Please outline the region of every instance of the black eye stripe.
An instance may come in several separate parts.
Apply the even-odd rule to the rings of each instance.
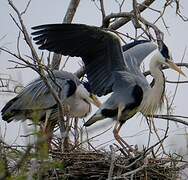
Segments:
[[[91,93],[91,87],[89,83],[90,82],[83,81],[82,83],[89,93],[90,91]]]
[[[69,88],[67,93],[67,97],[68,97],[72,96],[75,92],[77,87],[74,81],[72,80],[67,80],[68,85],[69,83]]]
[[[163,43],[163,45],[161,51],[160,51],[164,58],[166,59],[170,59],[169,52],[169,51],[166,45]]]

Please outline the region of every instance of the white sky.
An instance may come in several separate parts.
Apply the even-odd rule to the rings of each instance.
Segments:
[[[32,0],[31,4],[27,12],[23,17],[29,32],[31,32],[31,27],[37,25],[48,23],[61,23],[68,5],[69,1],[55,0],[54,1],[48,0]],[[175,15],[175,10],[172,8],[169,9],[164,17],[166,23],[169,28],[169,34],[166,30],[161,22],[157,24],[165,34],[165,41],[172,53],[175,62],[180,62],[185,48],[188,44],[188,38],[187,34],[188,30],[188,23],[183,21]],[[0,20],[1,24],[0,39],[5,35],[7,36],[0,41],[0,46],[4,46],[16,53],[16,43],[18,35],[18,29],[10,18],[9,13],[15,15],[10,8],[6,0],[0,0]],[[101,14],[90,0],[81,0],[78,10],[74,19],[74,23],[84,23],[99,26],[101,25]],[[35,78],[37,74],[29,69],[17,70],[6,70],[10,67],[14,67],[14,65],[7,60],[15,60],[10,56],[3,52],[0,53],[0,73],[7,73],[12,75],[14,79],[23,82],[24,85]],[[175,151],[182,151],[182,153],[186,153],[186,140],[184,135],[182,135],[185,131],[184,126],[173,123],[170,123],[170,131],[172,132],[165,144],[168,148],[168,150]],[[175,114],[188,116],[187,107],[188,93],[188,84],[179,86],[175,100]],[[121,136],[132,136],[147,128],[145,121],[140,121],[137,115],[127,122],[121,130]],[[6,135],[7,133],[6,139],[9,143],[13,142],[18,132],[19,123],[11,122],[13,123],[7,124]],[[147,143],[147,132],[142,135],[127,139],[130,144],[137,144],[140,146]],[[109,13],[118,11],[118,5],[112,0],[104,0],[107,11]],[[112,139],[112,129],[109,132],[97,139],[96,144],[99,144],[105,141]],[[78,63],[74,61],[70,61],[66,68],[66,70],[73,72],[79,67]],[[143,14],[146,19],[153,21],[158,14],[151,14],[151,10],[148,10]],[[182,0],[182,11],[186,17],[188,15],[188,0]],[[165,76],[170,80],[176,80],[178,75],[174,72],[165,71]],[[25,7],[26,1],[24,0],[14,0],[15,5],[21,10]],[[0,96],[0,106],[6,103],[12,97],[4,94]],[[173,95],[175,85],[167,85],[167,95]],[[22,43],[21,50],[23,55],[30,54],[25,44]],[[156,124],[157,127],[163,129],[166,127],[166,122],[159,120]],[[125,26],[122,31],[125,33],[133,33],[129,26]],[[162,1],[158,1],[151,6],[160,9]],[[92,134],[102,132],[102,128],[98,130],[91,128]],[[4,122],[0,121],[1,130],[4,132]],[[187,57],[187,52],[183,62],[188,62]],[[184,73],[188,75],[188,71],[184,68]],[[126,0],[131,4],[132,0]],[[18,75],[21,71],[22,76]],[[127,6],[125,7],[128,9],[131,7]],[[23,138],[17,142],[23,141]],[[112,121],[106,120],[107,123]],[[107,125],[103,128],[107,129]],[[38,51],[39,55],[42,52]]]

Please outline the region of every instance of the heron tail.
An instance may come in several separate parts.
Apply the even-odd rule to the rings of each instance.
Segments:
[[[14,119],[12,117],[15,115],[13,114],[10,112],[11,113],[2,114],[2,119],[8,123],[9,123]]]
[[[84,122],[84,126],[88,127],[89,126],[100,120],[104,119],[105,117],[101,114],[94,114],[85,124]]]
[[[2,109],[1,111],[2,119],[7,122],[8,122],[8,123],[12,121],[14,119],[12,117],[15,115],[14,110],[13,112],[11,106],[14,104],[17,99],[16,97],[14,98],[7,103]]]

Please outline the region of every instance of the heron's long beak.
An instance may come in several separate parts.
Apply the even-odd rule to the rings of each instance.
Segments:
[[[89,99],[91,103],[98,107],[102,106],[101,105],[101,102],[99,100],[94,94],[90,94],[90,95]]]
[[[170,68],[173,69],[178,72],[182,75],[186,77],[186,76],[182,70],[174,63],[172,61],[168,60],[167,63]]]

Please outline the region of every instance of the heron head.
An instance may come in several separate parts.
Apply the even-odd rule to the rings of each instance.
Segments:
[[[180,68],[173,62],[172,55],[168,48],[165,44],[163,41],[162,44],[160,51],[159,49],[161,58],[159,60],[161,63],[176,71],[181,74],[181,75],[186,76]]]

